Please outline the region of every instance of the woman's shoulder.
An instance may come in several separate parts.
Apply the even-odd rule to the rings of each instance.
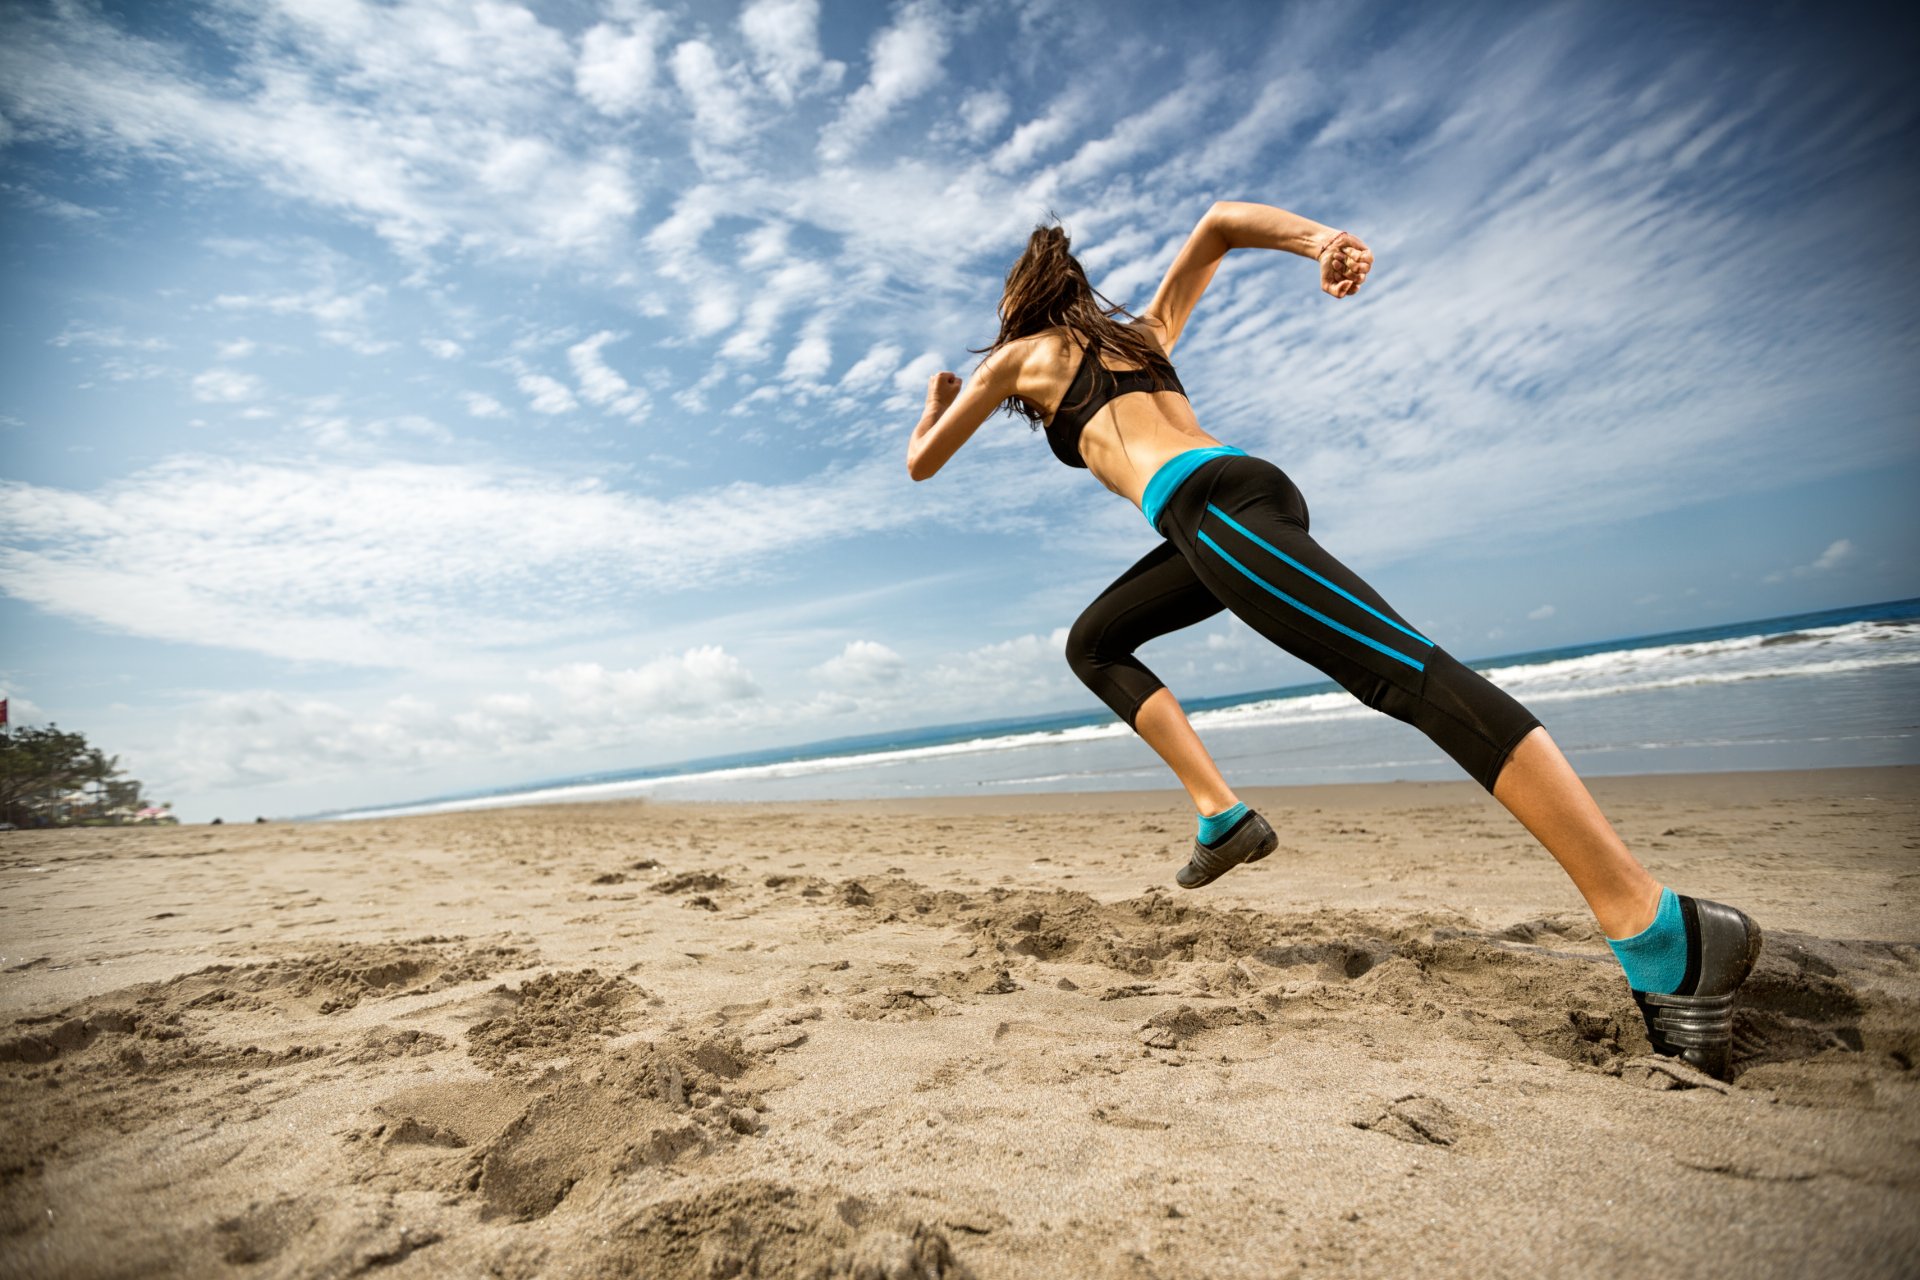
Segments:
[[[1011,340],[1002,347],[1017,359],[1042,363],[1074,363],[1087,345],[1087,337],[1067,326],[1061,325]],[[1165,352],[1165,330],[1157,321],[1142,318],[1135,320],[1126,326],[1147,335],[1164,356]]]
[[[993,355],[1015,369],[1043,373],[1050,368],[1071,363],[1081,346],[1064,327],[1056,327],[1012,339],[1001,345]]]
[[[1150,338],[1163,359],[1167,359],[1167,330],[1163,322],[1151,314],[1144,314],[1133,319],[1127,327],[1139,331]]]

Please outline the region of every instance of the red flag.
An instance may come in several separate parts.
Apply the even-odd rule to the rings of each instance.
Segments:
[[[0,727],[4,727],[8,725],[8,707],[9,699],[0,698]]]

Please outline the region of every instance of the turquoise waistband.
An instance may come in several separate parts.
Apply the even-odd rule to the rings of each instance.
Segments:
[[[1157,529],[1158,518],[1166,503],[1190,475],[1200,466],[1213,458],[1225,456],[1247,456],[1243,450],[1233,446],[1222,445],[1189,450],[1176,455],[1161,466],[1150,479],[1143,494],[1141,509],[1148,522]]]

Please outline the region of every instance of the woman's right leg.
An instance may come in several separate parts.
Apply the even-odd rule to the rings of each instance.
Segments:
[[[1234,458],[1196,473],[1168,504],[1162,527],[1209,591],[1267,639],[1322,671],[1370,706],[1422,730],[1508,808],[1566,869],[1609,937],[1628,938],[1652,921],[1662,890],[1621,841],[1537,719],[1515,700],[1421,635],[1363,580],[1320,547],[1308,534],[1305,503],[1283,471],[1261,458]]]
[[[1547,847],[1586,898],[1621,963],[1653,1046],[1723,1078],[1729,1069],[1735,993],[1751,971],[1762,945],[1759,927],[1739,909],[1661,889],[1626,848],[1536,718],[1514,699],[1440,649],[1395,613],[1377,593],[1308,537],[1305,503],[1284,473],[1263,458],[1229,457],[1196,470],[1163,509],[1160,526],[1210,593],[1265,637],[1328,674],[1362,701],[1421,730],[1491,792]]]
[[[1134,653],[1150,640],[1220,614],[1224,606],[1201,585],[1189,564],[1172,544],[1162,541],[1115,580],[1088,605],[1070,629],[1065,656],[1074,673],[1164,760],[1187,790],[1200,816],[1228,810],[1238,802],[1171,691]]]

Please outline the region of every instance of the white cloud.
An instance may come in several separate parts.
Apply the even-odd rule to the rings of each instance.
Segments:
[[[453,437],[450,431],[435,420],[414,413],[364,420],[333,413],[317,412],[300,415],[292,422],[295,428],[308,434],[314,443],[330,449],[366,452],[383,442],[400,437],[411,437],[441,444],[451,443]],[[247,410],[243,416],[273,416],[258,410]]]
[[[456,762],[474,763],[532,758],[617,744],[628,751],[671,754],[687,732],[712,717],[738,717],[737,707],[763,699],[762,687],[740,661],[719,645],[703,645],[632,668],[610,670],[596,663],[574,663],[526,672],[523,685],[512,681],[486,694],[455,700],[451,711],[421,697],[405,695],[360,708],[332,700],[257,689],[222,693],[203,699],[180,718],[186,725],[163,748],[143,752],[138,766],[153,788],[198,793],[393,775]],[[20,700],[15,718],[24,719],[25,702]]]
[[[811,669],[811,674],[817,678],[843,688],[858,689],[874,686],[889,686],[897,684],[907,669],[906,660],[888,646],[873,641],[858,640],[847,643],[841,653]]]
[[[723,148],[730,147],[746,139],[753,131],[752,114],[737,70],[723,67],[712,47],[704,41],[690,40],[677,46],[669,59],[676,84],[693,114],[695,137],[711,145]]]
[[[656,51],[668,23],[665,15],[646,10],[627,23],[599,23],[584,34],[574,73],[576,90],[599,111],[609,116],[620,117],[634,115],[652,98],[657,60]]]
[[[751,0],[741,12],[738,25],[751,51],[753,64],[768,92],[783,104],[792,105],[797,95],[811,88],[825,88],[837,83],[845,71],[844,64],[823,59],[818,40],[819,0]]]
[[[0,182],[0,191],[22,206],[68,222],[84,225],[100,221],[103,217],[102,212],[19,184]],[[0,147],[5,147],[11,139],[13,130],[0,116]]]
[[[1087,89],[1069,89],[1052,103],[1044,115],[1018,125],[1009,138],[991,156],[987,164],[995,172],[1010,173],[1026,167],[1042,154],[1069,138],[1091,109],[1091,97]]]
[[[1009,707],[1054,705],[1083,688],[1063,658],[1069,627],[1060,627],[1046,635],[1030,634],[974,648],[949,661],[936,664],[919,682],[932,696],[952,702]]]
[[[967,648],[931,663],[911,665],[888,645],[866,640],[849,641],[837,655],[806,670],[801,686],[813,690],[805,700],[793,698],[758,707],[758,724],[815,724],[824,716],[858,715],[863,720],[884,722],[906,716],[967,716],[986,704],[1031,708],[1085,701],[1085,690],[1063,659],[1068,628],[1063,626],[1045,634],[1034,633]]]
[[[583,397],[589,402],[609,412],[637,423],[648,414],[649,399],[644,391],[631,385],[605,362],[601,354],[603,347],[622,336],[610,331],[602,331],[568,348],[568,357]]]
[[[259,397],[263,386],[260,380],[252,375],[225,368],[213,368],[196,375],[192,380],[191,387],[195,399],[205,402],[236,403]]]
[[[1555,606],[1551,604],[1545,604],[1528,612],[1526,616],[1529,620],[1540,621],[1548,619],[1554,616],[1556,612]]]
[[[839,384],[842,390],[852,393],[858,393],[883,385],[898,367],[903,351],[898,345],[883,341],[871,347],[842,377]]]
[[[726,359],[750,363],[767,359],[771,354],[769,340],[773,331],[785,315],[795,308],[827,298],[835,284],[832,273],[822,264],[806,260],[792,260],[769,274],[751,293],[739,326],[721,346],[719,354]]]
[[[1006,94],[998,90],[980,90],[969,95],[962,102],[960,108],[961,123],[967,137],[977,143],[983,141],[998,129],[1011,113],[1011,104]]]
[[[1832,542],[1810,566],[1813,571],[1826,571],[1835,567],[1852,554],[1853,548],[1851,541],[1843,538]]]
[[[830,369],[832,361],[831,344],[828,329],[829,323],[825,316],[815,316],[806,322],[797,341],[790,351],[783,365],[780,376],[784,382],[815,383]]]
[[[821,158],[833,164],[846,161],[871,132],[899,107],[929,90],[943,75],[942,61],[948,49],[947,19],[930,0],[912,0],[901,7],[893,24],[875,35],[870,47],[869,79],[847,99],[839,116],[823,130],[819,147]]]
[[[751,581],[819,548],[898,528],[962,521],[972,530],[1030,527],[1006,497],[931,490],[903,504],[898,462],[892,456],[777,485],[738,481],[665,500],[612,490],[599,483],[513,469],[371,461],[270,464],[187,456],[86,492],[0,480],[0,588],[27,605],[132,635],[263,653],[292,660],[445,670],[478,654],[632,630],[635,597]],[[434,428],[424,419],[398,419],[362,428],[322,419],[307,428],[356,436]]]
[[[564,701],[576,707],[592,707],[606,715],[619,718],[665,714],[693,714],[719,702],[761,696],[760,686],[739,660],[715,644],[691,649],[680,655],[661,658],[637,668],[610,670],[591,662],[573,663],[529,674],[531,679],[552,688]]]
[[[96,366],[97,372],[114,382],[145,380],[175,376],[178,371],[170,367],[150,361],[113,354],[102,358]]]
[[[791,225],[783,221],[766,221],[740,236],[742,251],[737,260],[739,265],[760,268],[773,266],[789,258],[791,254]]]
[[[472,417],[487,419],[500,419],[508,416],[507,411],[499,401],[485,393],[469,392],[464,393],[463,398],[468,411]]]
[[[897,394],[888,401],[889,405],[897,407],[907,402],[917,403],[923,399],[931,375],[944,367],[944,361],[938,353],[929,351],[911,360],[894,373],[892,382]]]
[[[274,690],[246,690],[217,694],[192,707],[170,744],[143,754],[139,768],[153,790],[198,793],[230,789],[253,790],[282,783],[361,778],[414,770],[442,760],[506,746],[513,738],[503,733],[484,743],[471,736],[471,722],[464,726],[418,699],[395,699],[373,709],[352,709],[325,698],[293,696]],[[527,725],[514,726],[524,738]]]
[[[1855,549],[1850,539],[1843,538],[1831,542],[1823,552],[1810,563],[1770,573],[1762,580],[1768,583],[1777,583],[1792,578],[1803,578],[1832,571],[1853,556]]]
[[[294,2],[261,7],[269,25],[301,38],[303,48],[317,61],[339,71],[358,88],[377,90],[392,98],[412,102],[439,101],[465,110],[494,108],[503,97],[516,107],[538,99],[544,88],[569,67],[572,58],[565,37],[520,5],[507,3],[454,4],[441,0],[402,0],[394,4],[349,3],[315,4]]]
[[[459,359],[464,353],[464,349],[460,343],[444,338],[426,338],[421,340],[422,347],[435,357],[444,360]]]
[[[577,410],[578,404],[571,390],[564,384],[549,376],[536,373],[525,373],[518,376],[517,383],[520,390],[529,397],[530,405],[536,412],[548,415],[557,415]]]
[[[9,18],[9,39],[0,43],[0,98],[12,123],[32,137],[78,144],[103,160],[129,156],[241,176],[371,228],[404,251],[417,254],[446,243],[530,256],[598,253],[619,236],[638,204],[624,154],[591,140],[574,153],[543,146],[543,128],[572,57],[565,37],[516,4],[455,5],[419,0],[401,4],[292,5],[224,10],[239,66],[229,78],[193,70],[198,60],[160,41],[131,37],[99,12],[75,6]],[[522,165],[510,193],[486,180],[501,149],[525,143],[539,150],[537,162]]]
[[[645,238],[648,248],[668,261],[697,254],[701,240],[724,212],[729,212],[731,202],[726,189],[712,184],[699,184],[678,196],[670,215],[650,230]]]
[[[387,291],[382,285],[367,285],[351,291],[341,291],[328,282],[304,291],[255,295],[223,293],[215,298],[215,305],[224,309],[240,311],[261,311],[276,315],[304,315],[316,322],[318,335],[325,341],[369,356],[392,350],[393,344],[373,337],[370,328],[369,311],[375,303],[385,298]]]
[[[1069,184],[1083,183],[1103,175],[1169,139],[1184,126],[1190,124],[1218,93],[1218,83],[1204,77],[1174,89],[1145,110],[1131,115],[1115,126],[1106,136],[1086,142],[1056,170],[1055,178]]]

